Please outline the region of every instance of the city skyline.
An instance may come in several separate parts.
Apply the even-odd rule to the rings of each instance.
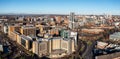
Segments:
[[[14,14],[69,14],[71,12],[75,12],[77,14],[105,14],[103,13],[109,14],[120,15],[120,11],[119,11],[120,9],[119,4],[120,6],[119,2],[120,2],[119,0],[1,0],[0,3],[0,8],[1,6],[0,11],[1,9],[0,14],[16,13]]]

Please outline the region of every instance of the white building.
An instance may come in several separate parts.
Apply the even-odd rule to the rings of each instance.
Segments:
[[[3,31],[6,35],[8,32],[8,26],[5,25],[3,28]]]
[[[114,34],[110,35],[109,39],[116,41],[120,40],[120,32],[115,32]]]

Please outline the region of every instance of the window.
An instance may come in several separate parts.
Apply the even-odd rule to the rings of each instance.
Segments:
[[[30,42],[30,46],[29,49],[32,48],[32,41],[28,41]]]
[[[25,47],[26,46],[26,42],[22,37],[21,39],[21,44]]]

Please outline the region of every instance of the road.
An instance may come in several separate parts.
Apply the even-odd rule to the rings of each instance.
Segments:
[[[85,51],[82,55],[83,58],[86,59],[93,59],[93,53],[92,52],[94,48],[96,42],[94,40],[91,45],[87,45],[87,47]]]
[[[85,47],[84,48],[82,52],[81,50],[79,54],[81,55],[84,54],[85,50],[86,52],[87,47],[87,43],[83,41],[81,42],[83,43]]]

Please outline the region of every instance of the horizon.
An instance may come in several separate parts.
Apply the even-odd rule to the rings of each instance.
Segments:
[[[70,13],[66,14],[60,14],[56,13],[54,14],[48,13],[50,14],[44,13],[45,14],[41,13],[43,14],[31,13],[3,13],[5,14],[0,14],[1,15],[70,15]],[[120,14],[104,14],[106,13],[100,14],[76,14],[75,12],[75,15],[120,15]]]
[[[119,8],[120,3],[119,5],[120,0],[0,0],[0,14],[69,14],[70,12],[74,12],[75,14],[86,15],[101,15],[105,14],[116,15],[120,15],[120,6]]]

